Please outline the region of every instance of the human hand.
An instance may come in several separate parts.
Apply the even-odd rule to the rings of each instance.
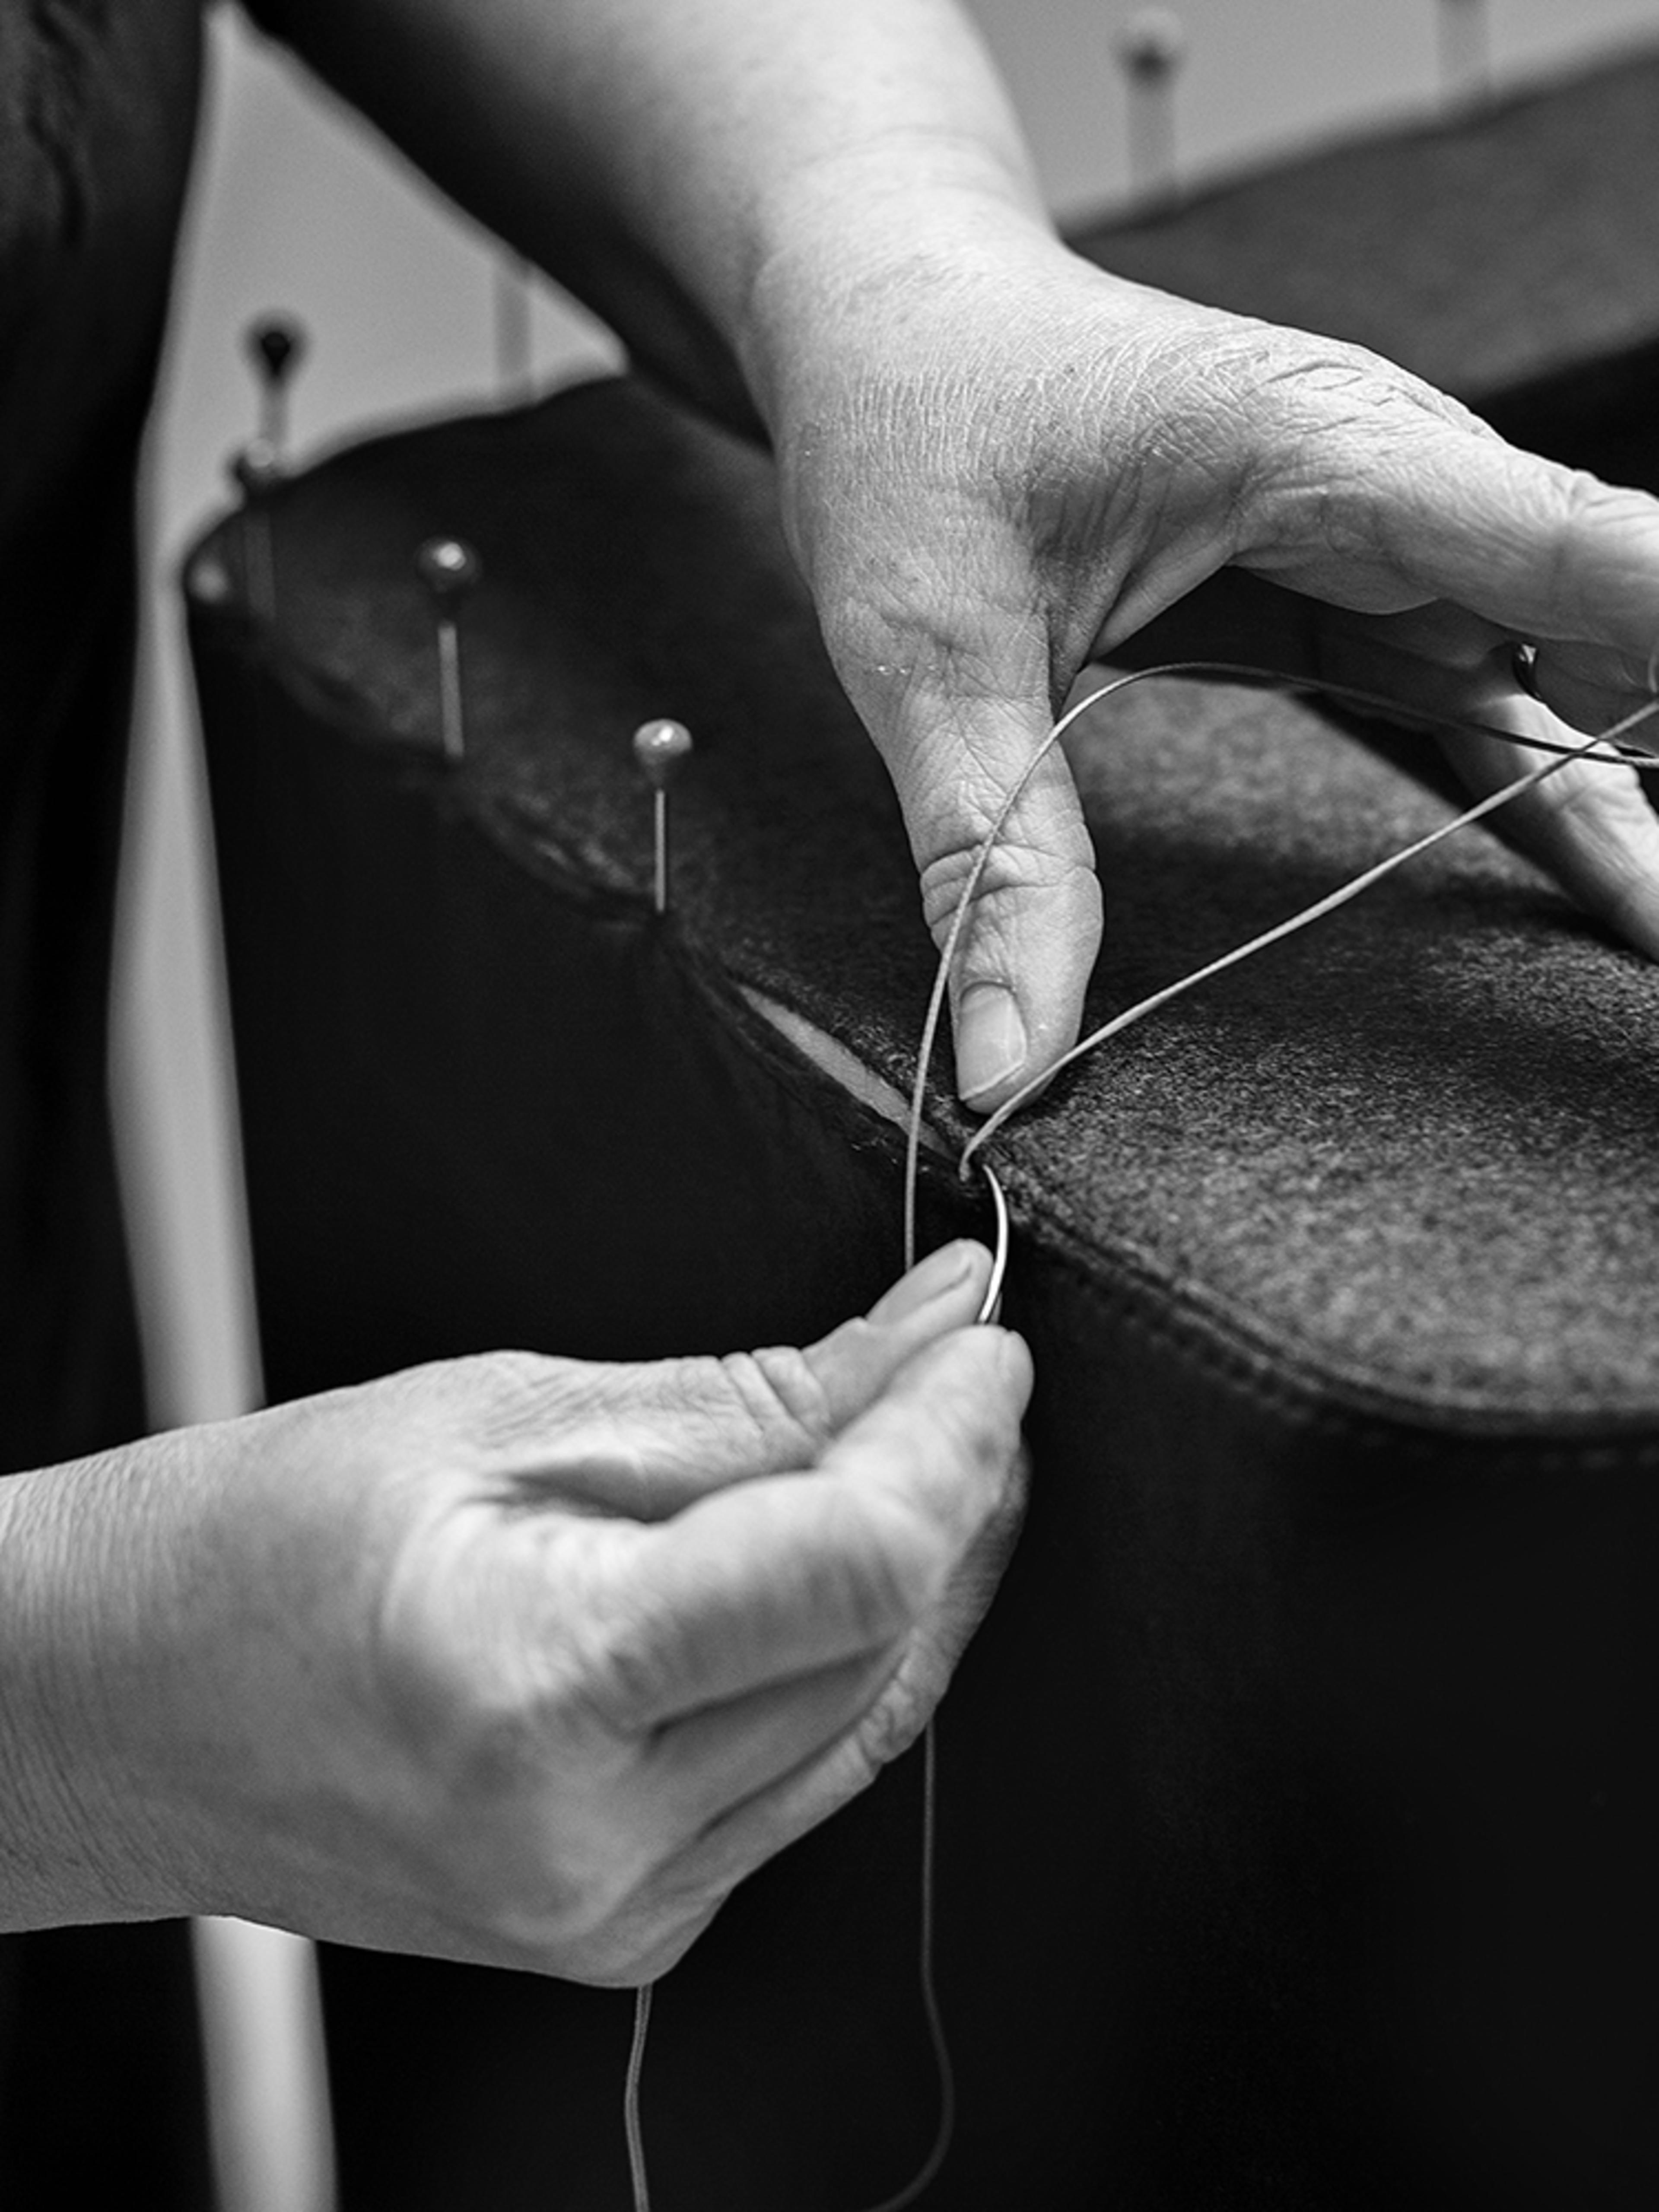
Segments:
[[[1405,708],[1560,737],[1556,714],[1600,729],[1650,696],[1659,635],[1659,504],[1516,451],[1454,401],[1362,349],[1197,307],[1102,273],[1006,210],[975,209],[973,222],[939,234],[915,221],[881,263],[866,234],[852,252],[819,239],[777,260],[757,285],[751,365],[779,448],[785,521],[840,676],[891,770],[909,829],[928,926],[943,940],[975,850],[1081,668],[1158,619],[1170,657],[1221,658],[1211,580],[1226,569],[1267,580],[1277,610],[1237,657],[1385,691]],[[1007,823],[981,889],[951,986],[958,1086],[971,1105],[989,1110],[1073,1042],[1101,927],[1091,850],[1070,774],[1058,750],[1045,759]],[[1575,763],[1505,812],[1504,831],[1545,861],[1590,910],[1659,957],[1659,829],[1629,772]],[[1528,763],[1504,744],[1460,740],[1453,757],[1477,793],[1511,779]],[[1536,641],[1542,707],[1515,683],[1511,641]]]
[[[981,1249],[958,1243],[933,1255],[872,1310],[809,1349],[609,1367],[514,1353],[452,1361],[30,1478],[63,1534],[56,1585],[33,1589],[32,1704],[49,1717],[58,1836],[105,1887],[100,1917],[225,1911],[325,1937],[614,1983],[652,1978],[676,1960],[744,1875],[862,1789],[921,1729],[994,1587],[1018,1512],[1018,1429],[1030,1365],[1019,1339],[971,1324],[989,1275]]]

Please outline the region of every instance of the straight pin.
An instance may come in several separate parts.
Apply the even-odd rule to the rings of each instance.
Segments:
[[[289,387],[308,349],[305,326],[291,317],[273,314],[250,324],[245,335],[245,346],[259,386],[259,438],[270,450],[279,470],[285,467],[289,425]]]
[[[1181,18],[1169,7],[1146,7],[1137,10],[1121,25],[1115,48],[1127,88],[1130,187],[1139,197],[1152,198],[1173,195],[1176,185],[1174,82],[1187,53],[1187,36]]]
[[[668,786],[693,748],[691,735],[683,723],[659,718],[642,724],[635,732],[633,744],[635,757],[653,793],[653,908],[658,915],[666,915],[669,903],[669,848]]]
[[[267,501],[270,492],[281,481],[283,471],[277,455],[264,439],[256,439],[230,458],[229,474],[244,502],[239,531],[244,591],[252,611],[264,621],[274,621],[276,611],[276,581],[274,538]]]
[[[423,542],[416,556],[416,571],[433,602],[439,678],[441,743],[446,757],[457,763],[465,758],[465,741],[459,626],[459,606],[481,577],[481,562],[471,547],[459,538],[437,537]]]

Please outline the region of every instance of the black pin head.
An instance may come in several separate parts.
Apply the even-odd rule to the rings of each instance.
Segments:
[[[281,480],[283,471],[279,454],[269,441],[258,437],[232,455],[228,465],[230,477],[245,500],[251,503],[265,495]]]
[[[1181,18],[1172,9],[1148,6],[1137,10],[1122,23],[1116,40],[1116,52],[1122,68],[1133,80],[1153,84],[1170,78],[1185,59],[1188,39]]]
[[[441,612],[453,613],[481,578],[482,564],[474,549],[462,539],[436,536],[422,543],[416,551],[415,571]]]
[[[248,326],[245,337],[247,350],[255,369],[264,380],[274,386],[283,386],[298,368],[307,350],[307,338],[304,325],[290,316],[271,315],[258,319]]]
[[[659,791],[665,789],[680,765],[694,749],[690,732],[681,722],[663,718],[647,721],[635,731],[632,742],[635,757],[647,780]]]

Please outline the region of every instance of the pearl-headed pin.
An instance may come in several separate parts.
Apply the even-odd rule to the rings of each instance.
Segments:
[[[276,582],[274,538],[267,501],[283,475],[280,460],[267,440],[257,438],[232,455],[228,465],[230,477],[244,503],[238,525],[243,589],[251,609],[264,620],[274,620],[276,610]]]
[[[669,719],[655,719],[641,725],[633,736],[635,757],[653,792],[653,906],[658,915],[666,915],[669,902],[669,848],[668,791],[671,782],[694,747],[690,733],[683,723]]]
[[[1130,184],[1135,193],[1149,197],[1174,192],[1176,182],[1175,80],[1186,57],[1188,44],[1184,25],[1173,9],[1154,6],[1136,9],[1120,27],[1115,48],[1127,87]]]
[[[423,541],[416,556],[416,572],[431,599],[434,616],[439,681],[439,723],[442,749],[447,757],[458,763],[465,757],[465,738],[459,623],[460,605],[481,578],[482,565],[475,550],[462,539],[440,536]]]

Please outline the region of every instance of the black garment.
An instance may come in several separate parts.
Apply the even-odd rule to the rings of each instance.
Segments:
[[[135,1333],[118,1221],[105,1091],[106,992],[136,606],[133,514],[137,452],[153,384],[196,114],[200,46],[200,0],[0,0],[0,1472],[51,1463],[132,1437],[143,1425]],[[0,1941],[0,2201],[10,2208],[137,2195],[172,2209],[205,2202],[199,2073],[182,1930],[153,1928],[66,1930]]]

